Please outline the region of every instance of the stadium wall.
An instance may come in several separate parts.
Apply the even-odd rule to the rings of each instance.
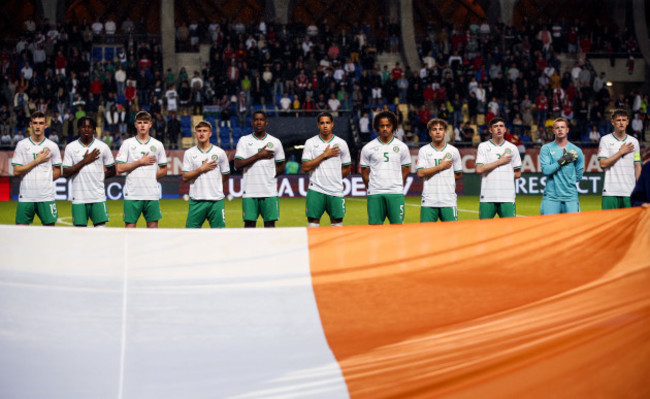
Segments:
[[[57,228],[56,234],[46,227],[0,226],[0,398],[207,398],[218,397],[385,398],[389,397],[504,398],[649,397],[650,353],[650,209],[633,209],[467,222],[309,229],[150,230]]]

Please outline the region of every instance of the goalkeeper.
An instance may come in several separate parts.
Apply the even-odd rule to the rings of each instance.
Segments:
[[[541,215],[547,215],[565,213],[580,212],[578,197],[577,184],[581,181],[584,171],[584,157],[582,151],[575,145],[568,141],[569,125],[567,119],[559,118],[553,122],[554,141],[543,146],[540,152],[540,162],[543,173],[546,177],[546,184],[541,205]]]

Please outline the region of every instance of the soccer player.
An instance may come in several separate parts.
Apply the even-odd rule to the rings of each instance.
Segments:
[[[481,187],[479,211],[479,219],[492,219],[498,214],[500,218],[516,216],[515,194],[515,180],[521,176],[521,159],[517,147],[504,139],[507,130],[504,119],[497,117],[491,120],[489,124],[489,131],[492,137],[488,140],[479,144],[477,151],[476,166],[476,172],[481,175]]]
[[[584,157],[581,149],[568,141],[569,126],[567,119],[559,118],[553,122],[553,132],[555,136],[555,140],[543,146],[540,151],[540,162],[543,173],[546,177],[546,184],[541,205],[541,215],[580,212],[578,197],[577,184],[581,181],[584,170]]]
[[[268,121],[265,112],[258,110],[253,113],[252,121],[253,133],[242,137],[237,144],[234,163],[235,168],[243,170],[242,184],[243,192],[242,206],[244,227],[249,228],[254,228],[260,215],[263,219],[265,228],[275,227],[275,223],[279,218],[279,203],[276,176],[284,171],[285,157],[284,151],[280,141],[266,132]]]
[[[362,149],[360,159],[362,178],[368,192],[367,208],[369,225],[383,224],[387,217],[391,224],[402,224],[404,219],[404,209],[405,203],[403,189],[406,178],[410,170],[411,160],[409,149],[405,144],[392,135],[397,125],[397,118],[395,114],[389,111],[381,111],[374,117],[373,126],[379,137],[365,145]]]
[[[228,180],[230,171],[228,159],[224,150],[211,144],[209,140],[212,134],[212,125],[206,121],[201,121],[195,125],[195,134],[197,145],[185,151],[183,160],[182,175],[183,181],[190,182],[190,202],[186,224],[186,228],[201,228],[207,218],[211,228],[225,228],[224,187]]]
[[[77,122],[80,138],[68,144],[65,149],[62,175],[71,179],[71,188],[70,199],[72,203],[73,226],[87,227],[89,217],[95,227],[104,227],[109,220],[104,184],[105,178],[115,176],[115,164],[113,156],[109,148],[103,141],[94,139],[97,125],[95,119],[87,117],[82,117]]]
[[[630,195],[640,174],[642,169],[639,143],[637,139],[626,134],[626,129],[629,123],[628,115],[624,109],[617,109],[612,113],[611,122],[614,128],[614,132],[603,136],[600,140],[598,155],[600,166],[605,172],[602,202],[602,210],[609,209],[627,208],[631,206]]]
[[[423,188],[420,222],[453,221],[458,221],[456,186],[456,181],[462,177],[462,167],[460,154],[457,148],[444,142],[447,128],[447,122],[441,119],[433,119],[428,122],[427,127],[432,140],[431,144],[420,148],[418,155],[417,170],[417,176],[424,179]]]
[[[346,211],[343,190],[343,179],[351,172],[351,157],[347,142],[333,134],[334,122],[332,114],[328,112],[324,112],[318,115],[317,120],[319,135],[312,137],[306,141],[302,155],[302,169],[310,174],[310,181],[306,199],[306,216],[308,220],[308,227],[318,227],[322,216],[325,211],[329,215],[332,226],[341,226]]]
[[[126,177],[124,189],[124,220],[126,228],[135,228],[137,221],[142,214],[145,218],[147,228],[158,228],[158,222],[162,217],[160,209],[159,199],[161,194],[158,180],[167,174],[167,157],[162,143],[149,135],[149,131],[152,125],[152,117],[147,111],[139,111],[136,115],[135,122],[136,136],[125,140],[121,146],[116,159],[116,168],[118,173],[126,173]]]
[[[16,210],[15,223],[19,225],[29,225],[37,214],[43,225],[53,226],[58,218],[58,212],[55,200],[55,192],[54,181],[61,176],[61,157],[59,148],[55,143],[45,137],[46,123],[45,113],[38,111],[32,114],[30,122],[31,135],[17,143],[12,161],[15,176],[20,177],[19,200]]]

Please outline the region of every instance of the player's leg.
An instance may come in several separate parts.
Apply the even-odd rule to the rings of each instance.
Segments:
[[[513,203],[498,203],[496,204],[497,208],[497,213],[499,216],[501,218],[516,217],[516,205],[513,201]]]
[[[158,228],[158,222],[162,217],[159,200],[147,200],[149,201],[144,201],[143,214],[147,223],[147,228]]]
[[[439,208],[421,206],[420,218],[420,222],[423,223],[431,222],[435,222],[438,220],[439,216]]]
[[[308,220],[308,227],[318,227],[320,223],[320,220],[324,212],[325,212],[326,204],[325,194],[308,189],[306,197],[305,213]]]
[[[225,228],[225,202],[223,199],[218,201],[206,201],[207,217],[211,228]]]
[[[567,201],[563,203],[563,206],[562,213],[576,213],[580,212],[580,205],[578,201]]]
[[[383,224],[386,217],[386,205],[382,194],[376,194],[374,195],[369,195],[367,198],[367,203],[368,223],[371,225],[378,225]]]
[[[58,219],[58,212],[57,205],[55,201],[48,201],[36,203],[36,213],[39,218],[44,226],[54,226],[54,225]]]
[[[73,225],[77,227],[87,227],[88,223],[88,211],[87,204],[71,204],[71,210],[73,221]]]
[[[209,207],[208,206],[207,201],[203,201],[191,199],[188,208],[188,213],[186,221],[186,228],[201,228],[207,216],[208,211]]]
[[[554,201],[547,198],[543,198],[540,208],[540,215],[550,215],[557,214],[561,213],[562,209],[562,204],[558,201]]]
[[[32,202],[18,202],[16,210],[15,223],[18,225],[28,225],[32,223],[35,215],[36,209],[36,203]]]
[[[326,210],[330,218],[331,226],[335,226],[340,227],[346,214],[345,201],[344,197],[338,197],[334,196],[326,195]]]
[[[93,223],[94,227],[104,227],[109,220],[109,216],[106,202],[104,201],[86,205],[87,212],[90,218]]]
[[[603,195],[601,204],[602,206],[602,210],[618,209],[619,208],[619,204],[618,197],[612,196],[604,196]]]
[[[124,215],[123,219],[125,223],[125,228],[135,228],[138,220],[142,212],[144,204],[142,200],[124,200]]]
[[[442,207],[444,208],[439,208],[440,214],[440,220],[444,222],[458,221],[458,214],[457,207]]]
[[[480,202],[479,207],[479,219],[491,219],[495,217],[497,211],[496,206],[496,204],[491,202]]]
[[[242,216],[244,223],[244,228],[256,228],[257,219],[259,216],[259,199],[255,198],[242,198]]]
[[[269,197],[260,199],[260,212],[263,219],[265,228],[270,228],[275,227],[275,223],[279,218],[279,199],[276,195],[275,197]]]
[[[403,194],[387,194],[384,196],[386,203],[387,214],[390,224],[403,224],[405,213],[405,200]]]

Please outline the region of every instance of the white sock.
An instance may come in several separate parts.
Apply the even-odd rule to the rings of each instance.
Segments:
[[[331,226],[334,227],[341,227],[343,226],[342,222],[338,223],[332,223]]]
[[[316,223],[308,222],[308,226],[306,227],[319,227],[319,223]]]

